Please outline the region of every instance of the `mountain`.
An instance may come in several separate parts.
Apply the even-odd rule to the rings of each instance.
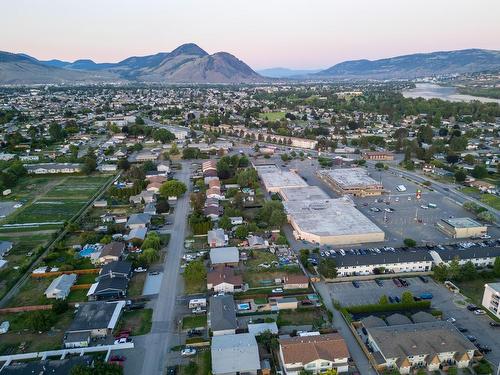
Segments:
[[[9,84],[52,83],[92,81],[125,81],[171,83],[237,83],[264,82],[268,80],[262,77],[254,71],[246,64],[229,53],[221,52],[210,55],[194,43],[188,43],[180,46],[170,52],[162,52],[152,55],[130,57],[116,63],[97,63],[88,59],[84,59],[71,62],[56,60],[40,61],[30,56],[23,54],[14,54],[6,52],[0,52],[0,83]]]
[[[274,78],[290,78],[306,76],[312,74],[318,73],[322,69],[312,69],[308,70],[292,69],[280,67],[275,68],[270,68],[259,70],[258,69],[257,73],[265,77]]]
[[[96,73],[84,71],[80,72],[69,70],[62,68],[48,65],[30,56],[0,51],[0,83],[5,84],[44,84],[48,83],[52,84],[69,83],[101,82],[112,81],[119,81],[118,77],[114,76],[107,72],[102,72]]]
[[[371,61],[369,60],[358,60],[342,62],[315,74],[315,77],[347,79],[409,79],[428,76],[458,74],[500,69],[500,51],[477,49],[466,49],[466,50],[434,52],[432,53],[421,53],[401,56]]]

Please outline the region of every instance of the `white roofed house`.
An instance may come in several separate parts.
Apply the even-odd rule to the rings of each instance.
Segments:
[[[148,226],[151,220],[151,215],[144,213],[140,213],[136,214],[131,214],[126,224],[126,227],[130,229],[145,228]]]
[[[254,335],[249,333],[238,334],[215,336],[212,339],[211,353],[212,361],[212,373],[215,375],[234,375],[241,374],[256,375],[261,368],[258,346]]]
[[[66,299],[70,292],[71,288],[74,284],[76,282],[77,276],[76,274],[62,274],[53,280],[49,286],[44,293],[47,298],[52,299]]]
[[[207,236],[208,243],[210,247],[222,247],[226,245],[228,240],[227,235],[225,235],[224,230],[219,228],[220,229],[216,229],[208,231]]]

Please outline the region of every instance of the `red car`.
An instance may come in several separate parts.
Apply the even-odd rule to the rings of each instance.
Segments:
[[[112,362],[122,362],[126,360],[126,357],[121,355],[114,355],[110,357],[109,361]]]
[[[123,363],[119,361],[110,361],[112,360],[108,361],[108,363],[117,365],[121,367],[123,367]]]

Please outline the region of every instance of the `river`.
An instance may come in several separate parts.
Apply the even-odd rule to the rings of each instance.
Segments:
[[[416,98],[421,97],[425,99],[432,99],[434,98],[451,101],[462,101],[469,102],[475,100],[485,103],[490,102],[494,102],[500,104],[500,99],[481,97],[463,94],[458,93],[457,89],[454,87],[445,87],[434,84],[420,83],[416,84],[416,88],[404,90],[402,93],[403,96],[409,98]]]

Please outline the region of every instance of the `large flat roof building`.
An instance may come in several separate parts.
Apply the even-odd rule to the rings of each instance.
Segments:
[[[320,244],[338,245],[363,243],[384,241],[384,232],[369,219],[356,209],[352,201],[346,198],[338,199],[327,199],[287,201],[283,202],[287,215],[288,219],[294,230],[294,234],[296,238]]]
[[[449,236],[453,238],[468,238],[483,235],[487,233],[487,227],[479,223],[471,218],[465,217],[461,218],[456,218],[442,219],[437,223],[437,227],[444,233]]]
[[[257,172],[264,185],[266,191],[274,193],[279,193],[281,189],[285,188],[304,187],[308,186],[306,182],[296,173],[293,172],[280,170],[279,168],[274,165],[261,165],[259,166],[254,166]]]
[[[282,188],[279,193],[284,201],[299,201],[306,200],[329,199],[330,197],[320,188],[316,186],[306,186],[304,187]]]
[[[317,173],[318,177],[324,181],[335,191],[341,194],[349,194],[360,197],[381,195],[383,191],[383,185],[370,177],[365,168],[337,168],[339,169],[323,170],[319,170]]]

